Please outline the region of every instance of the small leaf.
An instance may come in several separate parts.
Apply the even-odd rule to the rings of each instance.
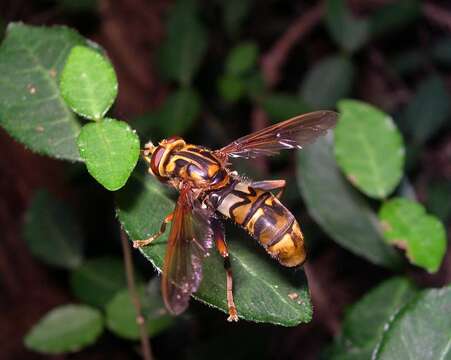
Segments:
[[[441,289],[431,289],[425,290],[414,300],[409,303],[399,312],[396,315],[388,325],[383,335],[383,339],[371,358],[375,360],[396,359],[451,359],[451,353],[451,303],[451,285]]]
[[[309,112],[312,109],[305,102],[296,95],[281,93],[273,93],[268,96],[264,99],[262,104],[263,108],[268,114],[272,120],[277,121],[285,120],[298,115]]]
[[[418,0],[400,0],[386,5],[376,11],[370,19],[371,34],[378,36],[384,34],[390,33],[397,29],[404,27],[412,23],[420,17],[422,13],[422,2]]]
[[[349,181],[367,195],[376,198],[384,198],[394,190],[402,178],[405,155],[405,151],[402,137],[389,115],[370,105],[359,101],[351,100],[341,100],[338,105],[340,116],[335,132],[335,156],[340,167],[345,173]]]
[[[336,339],[332,349],[327,358],[331,360],[338,359],[345,359],[362,360],[371,359],[371,355],[375,348],[382,338],[386,324],[396,312],[415,296],[417,292],[411,282],[404,278],[397,277],[388,280],[384,282],[368,292],[363,298],[354,304],[347,310],[343,323],[341,335]]]
[[[73,269],[77,267],[81,264],[83,257],[83,239],[81,233],[81,228],[79,223],[70,209],[63,203],[53,197],[47,191],[38,191],[33,198],[25,216],[24,230],[24,237],[30,249],[31,253],[39,259],[48,264],[68,269]]]
[[[73,111],[82,116],[92,120],[100,120],[109,109],[117,96],[118,86],[115,72],[110,62],[102,56],[99,52],[87,47],[80,46],[76,46],[71,50],[62,73],[60,85],[62,96]]]
[[[67,56],[72,46],[85,44],[84,39],[76,32],[65,27],[37,27],[29,26],[19,23],[13,23],[8,26],[6,37],[0,48],[0,71],[2,78],[0,85],[0,125],[12,136],[32,150],[53,157],[70,160],[80,160],[76,143],[76,139],[80,131],[80,123],[66,104],[60,94],[58,86],[58,80]]]
[[[111,191],[121,188],[126,182],[137,162],[139,155],[140,145],[138,136],[131,129],[127,123],[111,119],[106,119],[102,122],[86,124],[83,128],[78,139],[78,143],[81,157],[85,160],[88,171],[94,178],[106,188]]]
[[[64,305],[56,308],[45,315],[31,330],[25,337],[25,344],[28,349],[47,354],[59,354],[78,351],[87,346],[93,344],[103,331],[103,322],[101,313],[97,310],[87,306],[81,305]]]
[[[443,127],[449,118],[451,108],[449,104],[450,98],[444,82],[440,77],[433,75],[421,82],[413,99],[409,102],[403,115],[401,126],[412,139],[414,143],[420,145],[427,141]]]
[[[259,322],[267,322],[287,326],[294,326],[311,320],[312,310],[305,276],[303,272],[290,269],[284,269],[277,263],[269,258],[245,232],[241,232],[240,239],[228,239],[229,249],[234,278],[234,294],[239,316],[244,319]],[[131,239],[145,239],[158,230],[164,217],[174,209],[174,204],[164,193],[161,186],[150,176],[144,175],[144,169],[138,170],[126,187],[117,194],[118,214],[119,219]],[[226,295],[226,282],[222,258],[214,250],[204,263],[204,274],[201,287],[194,297],[225,312],[227,308]],[[166,248],[167,233],[150,245],[140,250],[154,266],[161,269]]]
[[[307,74],[301,85],[300,91],[300,95],[303,101],[304,101],[315,109],[323,109],[335,107],[337,101],[349,94],[352,86],[354,75],[354,66],[350,60],[341,56],[333,56],[322,60],[314,65]]]
[[[193,77],[199,67],[207,47],[207,33],[203,25],[199,20],[197,10],[196,2],[193,0],[178,0],[175,5],[170,14],[166,28],[167,32],[166,38],[160,50],[159,57],[159,64],[162,72],[171,80],[177,81],[181,84],[186,86],[190,84]]]
[[[240,99],[243,95],[245,89],[245,85],[240,78],[233,75],[223,75],[218,80],[218,90],[221,96],[225,101],[230,102],[234,102]]]
[[[331,238],[344,247],[354,253],[363,257],[376,264],[391,268],[399,268],[401,263],[399,255],[385,243],[378,225],[377,216],[362,196],[350,186],[348,182],[341,175],[334,158],[331,138],[323,137],[299,152],[298,163],[298,183],[309,213]]]
[[[352,13],[348,9],[344,0],[328,0],[326,3],[326,23],[330,34],[337,44],[347,51],[353,52],[357,50],[368,40],[369,30],[369,21],[355,18]]]
[[[402,198],[394,198],[383,204],[379,213],[379,217],[384,231],[384,236],[388,242],[406,250],[407,256],[410,262],[424,268],[429,272],[436,272],[439,268],[446,251],[446,233],[443,224],[435,217],[431,215],[427,215],[422,205],[416,202]]]
[[[120,258],[110,257],[103,257],[89,260],[85,262],[71,274],[71,287],[74,294],[82,301],[87,304],[99,307],[104,307],[113,297],[117,292],[126,286],[126,281],[123,262]]]
[[[256,66],[258,54],[258,48],[256,43],[252,42],[244,42],[240,43],[230,51],[226,60],[226,66],[225,64],[227,74],[237,76],[242,75],[251,70]]]
[[[130,340],[138,340],[140,336],[139,328],[136,321],[137,317],[135,307],[130,296],[129,290],[125,288],[115,295],[106,308],[106,324],[109,329],[117,335]],[[138,287],[138,292],[142,307],[142,314],[146,321],[147,329],[149,336],[155,336],[167,329],[174,323],[174,319],[167,311],[164,306],[159,290],[158,284],[155,285],[152,292],[145,291],[143,287]]]

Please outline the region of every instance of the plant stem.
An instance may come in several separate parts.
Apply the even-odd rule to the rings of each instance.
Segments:
[[[132,257],[128,240],[124,230],[121,229],[121,240],[124,258],[124,261],[128,287],[131,298],[136,310],[137,317],[135,318],[139,328],[141,344],[143,358],[146,360],[152,360],[153,358],[152,354],[149,340],[147,332],[146,321],[142,314],[142,309],[140,300],[137,292],[134,278],[134,274]]]

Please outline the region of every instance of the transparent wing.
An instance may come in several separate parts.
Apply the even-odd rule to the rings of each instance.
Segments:
[[[202,261],[204,257],[208,256],[208,251],[212,246],[212,231],[210,227],[210,219],[211,212],[207,209],[202,209],[199,202],[191,198],[191,194],[189,190],[182,190],[178,199],[174,213],[171,230],[169,235],[162,276],[162,293],[165,305],[170,312],[176,315],[181,313],[187,308],[191,294],[198,290],[202,276]]]
[[[260,156],[270,156],[278,154],[280,150],[285,149],[301,148],[305,145],[313,142],[316,138],[325,134],[327,130],[334,127],[337,121],[338,114],[332,111],[316,111],[292,118],[243,137],[220,149],[215,152],[220,158],[236,157],[247,158],[254,158]]]

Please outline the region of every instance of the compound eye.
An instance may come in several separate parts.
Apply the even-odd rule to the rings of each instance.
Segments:
[[[165,148],[161,146],[158,146],[153,153],[150,162],[150,167],[153,174],[158,175],[159,175],[159,170],[158,172],[159,164],[165,152]]]

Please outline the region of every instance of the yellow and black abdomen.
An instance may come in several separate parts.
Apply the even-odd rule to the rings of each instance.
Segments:
[[[269,192],[255,189],[243,182],[237,180],[233,180],[225,187],[220,190],[212,192],[209,197],[218,212],[229,218],[247,230],[249,234],[255,238],[266,250],[271,256],[277,258],[282,265],[290,267],[296,266],[301,264],[305,261],[306,255],[303,236],[299,224],[291,213],[281,203],[278,199]]]

